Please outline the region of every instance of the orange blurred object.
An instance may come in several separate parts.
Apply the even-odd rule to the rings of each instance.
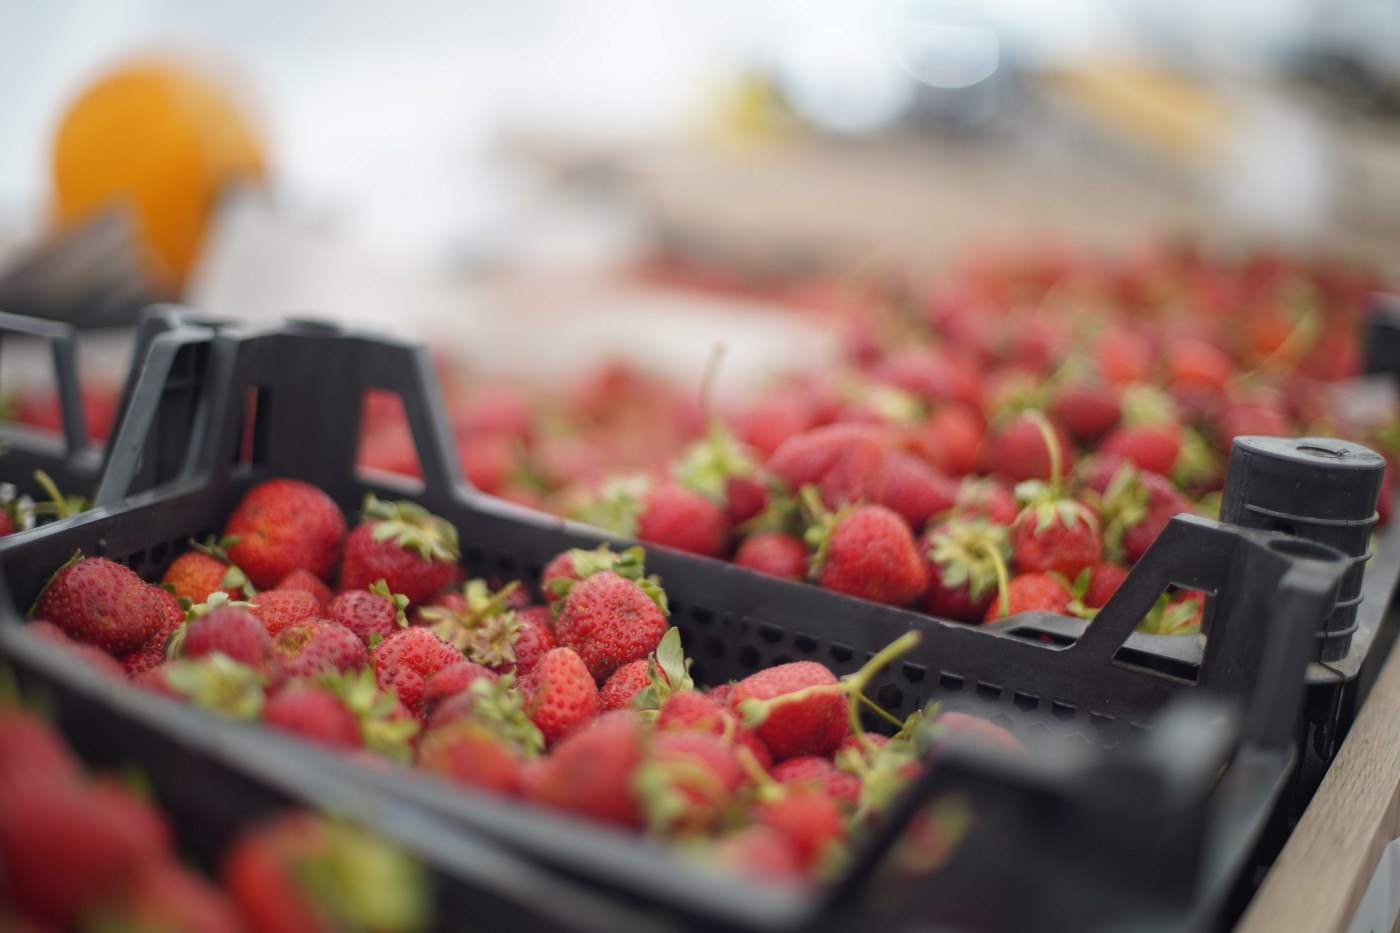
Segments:
[[[261,182],[267,173],[264,146],[250,117],[221,86],[186,66],[170,61],[141,61],[112,71],[84,90],[67,111],[58,127],[53,150],[56,219],[63,227],[79,223],[103,211],[124,204],[132,206],[149,259],[149,272],[158,283],[179,288],[196,260],[206,228],[222,192],[233,182]]]

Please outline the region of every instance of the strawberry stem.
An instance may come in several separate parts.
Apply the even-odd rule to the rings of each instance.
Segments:
[[[1033,409],[1026,410],[1023,414],[1039,431],[1046,446],[1050,462],[1051,473],[1050,482],[1056,496],[1060,493],[1063,476],[1060,447],[1054,429],[1042,411]]]
[[[1010,607],[1009,598],[1009,573],[1005,560],[999,550],[989,541],[980,541],[980,548],[990,561],[997,577],[998,599],[1003,617],[1009,614]]]

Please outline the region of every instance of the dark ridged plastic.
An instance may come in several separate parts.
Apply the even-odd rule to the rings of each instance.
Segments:
[[[1289,536],[1183,516],[1174,520],[1094,622],[1070,645],[1024,635],[1055,617],[1024,615],[1003,626],[969,627],[844,597],[662,548],[649,549],[648,566],[663,579],[698,682],[720,683],[787,660],[818,660],[845,674],[909,629],[922,632],[922,644],[874,680],[873,698],[901,717],[935,700],[948,709],[974,710],[1045,750],[1032,761],[1010,762],[952,753],[908,799],[900,818],[858,846],[844,880],[822,893],[802,895],[706,874],[669,851],[624,835],[416,776],[347,767],[347,777],[386,799],[411,804],[475,838],[486,838],[610,898],[688,928],[798,930],[902,923],[913,917],[977,929],[1202,929],[1218,922],[1290,774],[1303,677],[1316,629],[1332,610],[1347,559],[1332,548]],[[286,475],[316,483],[352,515],[366,493],[413,497],[460,529],[464,563],[473,573],[536,584],[545,562],[564,549],[614,540],[599,532],[471,493],[462,482],[429,358],[421,347],[308,323],[267,330],[227,330],[213,336],[188,464],[163,487],[128,495],[133,470],[114,456],[93,512],[0,546],[0,562],[21,606],[28,605],[53,569],[78,550],[126,562],[152,577],[192,538],[218,531],[240,497],[261,480]],[[917,809],[949,791],[965,796],[978,827],[942,874],[895,885],[892,853]],[[424,471],[421,488],[355,471],[361,396],[370,387],[400,394]],[[1132,629],[1172,583],[1207,592],[1210,639],[1197,666],[1165,667]],[[227,737],[250,757],[306,762],[312,774],[332,757],[233,726]],[[1209,702],[1208,712],[1177,710],[1186,725],[1164,726],[1160,717],[1185,701]],[[199,728],[203,715],[171,706],[162,715]],[[1016,868],[1019,896],[1006,898],[1009,868]]]

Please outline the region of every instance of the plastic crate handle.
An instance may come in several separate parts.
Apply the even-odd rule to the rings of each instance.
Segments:
[[[50,344],[56,389],[61,411],[62,433],[67,457],[71,459],[81,454],[89,447],[78,373],[77,352],[77,329],[67,323],[35,319],[8,313],[0,313],[0,333],[36,337],[47,340]]]

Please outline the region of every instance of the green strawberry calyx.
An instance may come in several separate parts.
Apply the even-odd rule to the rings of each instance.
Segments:
[[[633,707],[645,711],[658,711],[667,698],[674,692],[694,689],[694,683],[689,672],[691,661],[685,656],[679,629],[670,626],[660,640],[655,651],[648,656],[648,684],[633,698]]]
[[[645,505],[644,500],[651,486],[650,480],[644,476],[628,476],[614,479],[606,483],[596,492],[573,504],[568,510],[568,518],[626,537],[636,537],[639,520]]]
[[[455,563],[460,557],[458,532],[450,522],[431,513],[421,505],[405,500],[390,502],[378,499],[373,493],[368,493],[362,510],[365,521],[373,523],[372,540],[380,543],[391,541],[429,561]]]
[[[241,540],[241,535],[227,535],[216,539],[212,535],[204,544],[191,539],[190,544],[193,549],[205,554],[227,565],[228,568],[218,585],[221,590],[232,591],[238,590],[250,597],[257,595],[257,591],[245,574],[229,557],[228,550],[236,546]]]
[[[560,607],[576,583],[604,571],[610,571],[639,584],[649,580],[659,590],[660,582],[658,578],[647,576],[645,570],[645,550],[640,546],[632,546],[620,552],[613,552],[606,543],[591,550],[576,548],[566,552],[570,557],[571,575],[552,579],[546,585],[547,594],[556,609]]]
[[[514,649],[523,627],[518,615],[508,607],[510,597],[520,586],[514,581],[492,594],[484,579],[473,579],[464,584],[463,594],[466,605],[461,611],[445,606],[426,607],[419,612],[420,618],[432,631],[457,648],[470,660],[487,667],[495,667],[513,663],[516,659]]]
[[[334,928],[349,930],[392,930],[410,933],[426,929],[430,915],[429,877],[421,865],[402,850],[345,822],[321,819],[319,845],[291,860],[290,870],[298,888],[323,911],[335,919]]]
[[[221,653],[214,653],[198,659],[178,659],[167,662],[163,669],[163,676],[170,689],[186,699],[193,706],[230,718],[246,721],[256,720],[261,713],[265,700],[265,678],[252,668],[233,660]]]
[[[1138,625],[1136,631],[1140,633],[1165,636],[1197,635],[1201,629],[1203,606],[1203,596],[1197,594],[1174,600],[1167,593],[1163,593],[1152,608]]]
[[[481,677],[473,681],[466,691],[469,701],[471,721],[527,758],[533,758],[544,754],[545,744],[542,733],[530,718],[525,706],[525,694],[517,688],[515,674],[504,674],[497,680]]]
[[[727,501],[729,481],[737,479],[749,479],[757,474],[757,463],[753,452],[729,430],[718,424],[713,424],[705,438],[696,442],[683,453],[671,473],[679,484],[721,506]]]
[[[409,625],[406,613],[410,600],[405,595],[393,593],[389,588],[386,579],[382,578],[370,586],[369,593],[389,600],[395,608],[395,622],[398,628],[405,628]]]
[[[394,693],[380,689],[371,667],[357,671],[323,675],[316,679],[317,683],[332,691],[359,723],[364,745],[369,751],[406,765],[413,759],[411,741],[421,728],[419,723],[406,712]]]
[[[1133,464],[1125,462],[1115,473],[1095,503],[1103,521],[1103,538],[1105,555],[1110,561],[1121,562],[1124,558],[1124,534],[1148,518],[1149,491],[1139,478],[1138,470]]]
[[[1024,507],[1017,521],[1034,519],[1036,533],[1043,534],[1057,524],[1072,530],[1080,521],[1093,530],[1098,531],[1098,520],[1090,508],[1076,499],[1066,497],[1054,485],[1037,480],[1029,480],[1016,485],[1014,492],[1017,499]]]
[[[991,522],[982,517],[949,519],[930,533],[926,555],[931,564],[938,568],[942,585],[951,592],[965,587],[971,600],[978,601],[993,587],[1004,595],[1011,551],[1009,530],[1006,526]]]
[[[853,511],[853,506],[846,506],[834,512],[827,508],[817,487],[809,484],[799,489],[798,498],[806,527],[802,536],[804,543],[813,551],[809,564],[809,580],[818,581],[830,555],[830,540],[836,528]]]

